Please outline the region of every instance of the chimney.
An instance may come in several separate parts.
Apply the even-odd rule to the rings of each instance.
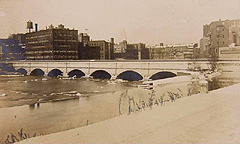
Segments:
[[[114,44],[114,38],[111,38],[111,43]]]
[[[38,24],[36,22],[35,26],[35,30],[37,33],[38,29]]]

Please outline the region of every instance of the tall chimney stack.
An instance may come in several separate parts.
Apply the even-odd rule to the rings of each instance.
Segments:
[[[38,29],[38,24],[36,22],[35,26],[35,30],[37,33]]]
[[[114,38],[111,38],[111,43],[114,44]]]

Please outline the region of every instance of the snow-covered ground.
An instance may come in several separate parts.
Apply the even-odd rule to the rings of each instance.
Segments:
[[[240,143],[240,97],[239,92],[240,84],[239,84],[209,92],[208,94],[199,94],[179,99],[174,102],[169,102],[162,106],[156,106],[151,110],[147,110],[129,115],[124,115],[108,120],[83,127],[48,135],[37,137],[20,142],[23,143]]]
[[[189,82],[191,81],[191,77],[189,76],[179,76],[175,77],[169,78],[157,80],[148,81],[144,81],[143,84],[151,84],[155,86],[158,85],[167,84],[171,84],[176,83],[174,84],[178,83]]]

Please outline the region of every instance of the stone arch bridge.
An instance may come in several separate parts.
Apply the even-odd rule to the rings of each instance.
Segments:
[[[143,61],[145,60],[137,61],[139,60],[117,61],[92,61],[94,60],[86,61],[88,60],[74,61],[69,60],[67,61],[49,61],[46,60],[42,61],[16,61],[10,62],[16,70],[24,74],[29,75],[42,75],[55,76],[59,75],[66,76],[73,76],[75,75],[80,77],[83,76],[92,76],[95,78],[103,78],[103,76],[108,79],[113,79],[117,78],[129,80],[136,79],[134,80],[146,79],[144,80],[151,79],[159,79],[167,77],[171,77],[185,73],[189,72],[190,69],[194,70],[195,69],[210,69],[211,65],[210,65],[209,61],[201,60],[196,61],[190,60],[169,60],[153,61],[149,60]]]

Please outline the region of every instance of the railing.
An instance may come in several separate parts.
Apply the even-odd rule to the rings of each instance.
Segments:
[[[211,59],[167,59],[155,60],[151,59],[147,59],[145,60],[25,60],[9,61],[0,61],[0,62],[5,63],[14,63],[31,62],[45,62],[43,63],[50,62],[210,62],[213,60]],[[240,59],[236,58],[237,59],[230,58],[232,59],[228,58],[223,58],[225,59],[217,59],[216,62],[229,61],[239,61],[240,63]]]

